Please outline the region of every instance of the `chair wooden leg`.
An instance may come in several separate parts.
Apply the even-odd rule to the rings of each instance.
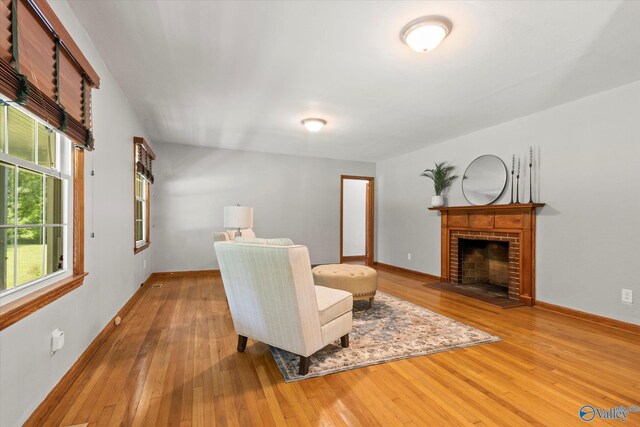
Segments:
[[[349,334],[346,334],[340,338],[341,340],[341,346],[344,348],[348,348],[349,346]]]
[[[247,337],[243,337],[245,336],[238,335],[237,351],[240,352],[244,352],[246,348],[247,342]]]
[[[374,300],[374,297],[370,297],[372,298],[369,298],[369,308],[371,308]]]
[[[310,366],[310,356],[304,357],[306,356],[300,356],[299,369],[299,375],[303,375],[303,376],[308,374]]]

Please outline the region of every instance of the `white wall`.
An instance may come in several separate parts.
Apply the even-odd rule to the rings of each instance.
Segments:
[[[258,237],[289,237],[296,243],[308,245],[312,263],[338,262],[339,258],[340,175],[375,175],[375,163],[369,163],[219,149],[172,144],[156,144],[156,153],[159,159],[155,168],[157,180],[153,212],[155,225],[151,234],[154,250],[154,271],[172,271],[218,269],[213,247],[213,232],[223,230],[223,206],[237,203],[254,207],[254,230]]]
[[[379,261],[436,275],[440,275],[440,218],[438,214],[427,210],[433,191],[432,183],[419,175],[425,168],[432,166],[434,161],[452,161],[460,174],[474,158],[483,154],[495,154],[509,164],[513,153],[525,154],[531,144],[540,151],[539,182],[539,201],[547,204],[538,214],[536,293],[539,300],[640,325],[640,278],[636,268],[640,254],[640,82],[628,85],[461,137],[377,164],[378,208],[378,230],[377,253]],[[449,195],[449,205],[467,205],[458,180]],[[622,287],[634,290],[635,303],[631,306],[620,303]],[[498,203],[509,203],[508,191]],[[409,252],[413,254],[412,261],[406,260]]]
[[[133,159],[132,137],[145,135],[126,99],[66,2],[55,1],[51,5],[100,76],[101,88],[93,92],[93,111],[96,152],[86,154],[85,219],[85,270],[89,272],[84,285],[0,332],[0,426],[16,426],[22,424],[82,353],[101,330],[134,293],[151,271],[151,250],[146,250],[135,257],[133,253]],[[50,334],[55,327],[65,331],[65,347],[53,356],[49,356]],[[89,177],[93,161],[95,177]],[[91,239],[92,223],[96,238]]]
[[[366,253],[366,195],[368,181],[345,179],[343,182],[343,256],[364,256]]]

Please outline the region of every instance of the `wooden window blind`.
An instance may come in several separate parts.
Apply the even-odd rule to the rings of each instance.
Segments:
[[[53,99],[55,95],[55,38],[33,9],[24,2],[17,2],[18,12],[18,48],[20,63],[20,72],[26,76],[28,80],[35,84],[46,96]]]
[[[45,0],[0,0],[0,91],[10,99],[4,101],[19,103],[68,136],[78,146],[90,149],[94,147],[92,131],[91,106],[91,89],[99,87],[99,78],[48,4]]]
[[[82,105],[83,87],[83,80],[82,75],[77,68],[71,56],[64,50],[60,48],[59,61],[59,66],[60,74],[58,87],[59,93],[59,100],[61,104],[65,106],[67,113],[72,117],[81,122],[83,121]]]
[[[141,137],[134,137],[134,142],[136,150],[135,155],[135,162],[136,160],[135,169],[136,173],[143,175],[150,183],[154,182],[152,163],[155,158],[155,154],[145,140]]]
[[[12,59],[11,42],[11,14],[5,12],[11,9],[11,0],[0,0],[0,17],[0,60],[1,60],[9,64]]]

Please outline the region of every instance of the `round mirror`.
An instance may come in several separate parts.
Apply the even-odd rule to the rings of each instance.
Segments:
[[[506,187],[508,172],[506,166],[502,160],[496,156],[492,155],[484,155],[477,158],[469,164],[464,174],[462,181],[462,187],[463,193],[467,201],[473,205],[487,205],[496,201],[502,194]]]

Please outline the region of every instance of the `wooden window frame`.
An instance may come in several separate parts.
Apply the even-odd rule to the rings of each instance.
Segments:
[[[82,285],[88,273],[84,271],[84,150],[74,147],[73,178],[73,250],[72,275],[41,288],[4,305],[0,306],[0,331],[44,307]]]
[[[151,218],[150,214],[151,184],[149,180],[141,174],[144,182],[146,195],[145,202],[145,242],[139,246],[136,237],[137,214],[136,179],[139,173],[137,170],[137,161],[138,145],[142,145],[142,149],[148,153],[151,159],[155,159],[155,154],[147,142],[141,137],[134,137],[133,140],[133,226],[134,254],[137,254],[149,247],[151,243],[150,236],[150,228]]]

